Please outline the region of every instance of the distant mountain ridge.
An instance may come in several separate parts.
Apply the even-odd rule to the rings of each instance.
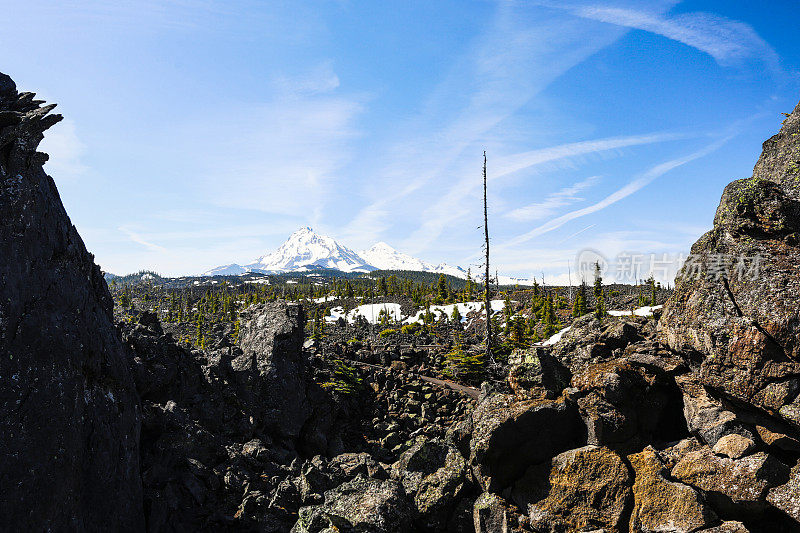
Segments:
[[[339,270],[345,272],[368,272],[376,270],[402,270],[441,273],[464,279],[468,275],[464,269],[443,263],[435,265],[396,250],[384,242],[380,242],[368,249],[357,252],[341,244],[330,237],[318,234],[308,226],[295,231],[276,251],[263,255],[247,265],[231,264],[216,267],[203,273],[207,276],[222,275],[240,275],[249,272],[268,273],[301,272],[324,268]]]

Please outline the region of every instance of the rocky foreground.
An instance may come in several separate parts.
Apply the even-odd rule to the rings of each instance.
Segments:
[[[243,312],[237,344],[221,341],[202,351],[178,344],[151,313],[114,325],[111,300],[103,277],[65,213],[52,179],[41,170],[46,156],[35,151],[44,131],[61,118],[30,93],[19,93],[10,78],[0,74],[0,416],[0,511],[5,529],[41,531],[205,531],[382,532],[443,531],[767,532],[800,530],[800,267],[800,105],[786,120],[779,134],[767,141],[752,178],[734,182],[726,188],[711,231],[697,242],[661,318],[583,316],[555,345],[515,354],[505,382],[485,382],[480,390],[448,387],[408,371],[407,359],[425,368],[427,352],[365,354],[340,346],[334,357],[303,349],[303,308],[281,302],[260,304]],[[349,359],[370,360],[374,366],[342,367]]]

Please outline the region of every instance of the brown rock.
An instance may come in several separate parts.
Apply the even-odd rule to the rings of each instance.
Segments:
[[[724,436],[717,441],[713,448],[714,454],[723,455],[732,459],[738,459],[746,455],[755,448],[755,443],[750,439],[741,435],[733,433]]]
[[[555,400],[541,400],[517,401],[511,395],[495,394],[482,401],[472,414],[472,431],[469,460],[474,476],[485,491],[498,492],[511,485],[522,476],[529,466],[543,462],[563,451],[574,448],[584,443],[585,430],[574,404],[567,401],[563,396]]]
[[[770,489],[766,499],[770,504],[779,509],[798,522],[800,522],[800,463],[791,470],[790,479],[783,485]]]
[[[522,509],[527,511],[534,525],[547,525],[552,529],[556,526],[569,530],[586,531],[593,529],[602,529],[610,532],[621,530],[631,496],[632,476],[620,456],[608,449],[591,445],[561,453],[549,462],[529,468],[524,477],[516,483],[512,493],[512,500]]]
[[[587,440],[589,444],[602,445],[623,453],[640,450],[645,443],[656,441],[673,441],[686,435],[686,424],[681,411],[681,395],[671,378],[659,367],[629,360],[625,357],[588,366],[579,374],[573,377],[572,384],[578,391],[576,395],[579,412],[587,428]]]
[[[719,525],[711,528],[701,530],[701,531],[697,533],[750,533],[750,531],[745,527],[743,523],[736,521],[726,521]]]
[[[641,452],[627,456],[635,471],[635,479],[633,487],[634,505],[630,521],[630,531],[653,532],[672,531],[678,533],[693,531],[713,523],[713,515],[701,496],[695,489],[686,485],[668,480],[665,476],[667,472],[663,464],[653,448],[649,446]]]
[[[761,425],[757,425],[756,428],[759,436],[764,443],[769,446],[773,446],[782,450],[793,452],[800,452],[800,441],[784,433],[770,429]]]
[[[734,412],[724,408],[721,401],[712,397],[694,374],[685,374],[675,378],[683,393],[684,416],[691,433],[710,446],[714,446],[720,438],[728,434],[735,433],[750,437],[751,433]]]
[[[800,389],[800,305],[795,295],[800,293],[800,247],[797,242],[800,223],[800,104],[786,120],[778,134],[764,143],[764,149],[751,178],[732,182],[725,189],[714,220],[714,228],[693,244],[691,257],[676,279],[675,294],[665,306],[660,325],[666,342],[675,350],[702,360],[699,373],[701,381],[728,396],[757,406],[800,427],[800,404],[795,402]]]
[[[676,464],[671,473],[673,477],[715,496],[718,502],[725,503],[729,501],[733,504],[752,509],[764,509],[768,489],[782,484],[788,477],[788,467],[773,457],[761,452],[736,460],[717,456],[707,446],[698,450],[689,452]]]

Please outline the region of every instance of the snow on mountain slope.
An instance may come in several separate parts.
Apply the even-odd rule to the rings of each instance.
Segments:
[[[252,271],[275,272],[306,270],[310,267],[334,269],[346,272],[362,271],[367,272],[375,269],[354,251],[340,244],[332,238],[315,233],[311,228],[305,227],[292,234],[276,251],[258,258],[254,263],[244,266]]]
[[[467,278],[467,273],[459,267],[453,267],[443,263],[438,265],[433,264],[413,257],[407,254],[400,252],[383,242],[379,242],[367,250],[361,251],[358,254],[370,264],[380,270],[402,270],[441,273],[461,278]]]
[[[208,271],[202,274],[208,276],[223,275],[240,275],[246,273],[247,269],[237,264],[230,264],[216,267]]]
[[[361,251],[358,253],[367,262],[378,269],[385,270],[402,270],[425,271],[430,269],[432,265],[407,254],[399,252],[384,242],[379,242],[367,250]]]
[[[306,271],[318,268],[334,269],[346,272],[367,272],[375,270],[402,270],[440,273],[465,279],[468,275],[463,269],[443,264],[435,265],[396,250],[384,242],[379,242],[367,250],[356,252],[329,237],[315,233],[311,228],[305,227],[295,232],[275,251],[260,257],[252,263],[244,265],[232,264],[217,267],[203,273],[203,275],[239,275],[248,272],[273,273]]]

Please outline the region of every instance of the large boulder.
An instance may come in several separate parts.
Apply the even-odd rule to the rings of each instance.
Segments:
[[[561,453],[548,462],[530,467],[523,478],[516,483],[512,492],[512,498],[519,507],[527,512],[534,525],[545,530],[587,531],[592,530],[621,531],[627,526],[625,522],[631,497],[632,476],[622,458],[609,449],[591,445]]]
[[[438,439],[430,439],[420,436],[411,448],[404,452],[392,467],[392,477],[401,482],[406,493],[411,497],[418,515],[417,524],[422,530],[435,531],[444,530],[452,513],[462,494],[468,487],[468,471],[466,461],[457,449]]]
[[[493,394],[479,403],[472,415],[472,435],[469,445],[470,450],[469,459],[474,477],[485,491],[496,492],[510,486],[521,477],[529,466],[543,462],[563,451],[572,449],[585,443],[585,430],[574,403],[562,396],[555,400],[540,399],[523,401],[517,401],[513,395]]]
[[[766,500],[769,490],[786,482],[789,478],[789,468],[777,459],[763,452],[759,452],[739,459],[717,456],[709,447],[702,447],[683,456],[671,470],[672,477],[703,491],[717,508],[732,513],[744,511],[763,511],[767,506]]]
[[[641,317],[609,317],[604,320],[599,320],[590,314],[577,319],[563,335],[559,341],[552,346],[552,353],[558,359],[573,373],[580,373],[589,365],[611,359],[617,353],[632,343],[642,339],[641,330],[648,320]]]
[[[576,399],[581,417],[586,425],[588,443],[610,447],[624,454],[639,450],[647,443],[673,441],[683,437],[688,431],[683,417],[680,391],[669,374],[654,364],[633,359],[621,358],[588,366],[572,378],[572,383],[576,390],[572,395]]]
[[[683,410],[688,429],[691,433],[710,446],[715,446],[719,440],[728,435],[737,434],[753,441],[753,433],[748,424],[741,420],[738,414],[726,408],[719,399],[713,397],[699,381],[696,375],[690,373],[679,376],[675,379],[683,393]]]
[[[781,510],[800,525],[800,462],[791,471],[789,481],[779,486],[770,489],[767,495],[767,501],[773,506]]]
[[[653,533],[667,531],[678,533],[688,533],[713,524],[715,517],[698,491],[691,487],[669,479],[669,472],[655,450],[649,446],[640,452],[627,457],[635,473],[633,488],[634,504],[630,520],[630,531],[652,532]]]
[[[796,297],[800,290],[800,244],[800,104],[785,121],[779,133],[764,143],[763,151],[751,178],[732,182],[725,189],[714,220],[714,227],[694,244],[689,258],[676,279],[675,293],[665,307],[660,326],[667,344],[699,364],[699,374],[703,383],[739,401],[747,402],[800,426],[800,404],[796,401],[800,388],[800,303]]]
[[[143,526],[142,493],[139,466],[140,407],[121,341],[113,325],[112,300],[101,272],[66,213],[54,182],[41,168],[48,156],[36,151],[45,130],[63,118],[49,113],[55,105],[42,106],[32,93],[18,93],[12,79],[0,73],[0,275],[0,450],[0,511],[5,529],[48,531],[142,530]]]
[[[289,443],[297,440],[312,411],[307,398],[308,379],[305,372],[302,351],[304,319],[302,306],[280,302],[271,302],[254,305],[240,315],[240,344],[242,353],[230,361],[241,385],[240,396],[249,403],[250,410],[271,434],[282,437]]]
[[[292,533],[317,533],[333,531],[350,531],[368,533],[402,533],[411,531],[413,512],[400,484],[392,480],[378,480],[359,476],[354,479],[335,488],[325,492],[325,500],[323,504],[301,508],[297,522],[292,529]]]

